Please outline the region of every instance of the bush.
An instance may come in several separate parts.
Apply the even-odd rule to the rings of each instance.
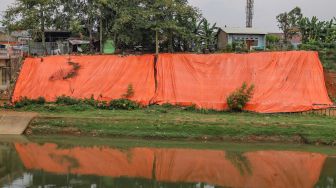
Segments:
[[[163,108],[171,109],[176,107],[172,104],[168,103],[165,103],[161,105]]]
[[[241,112],[246,105],[250,100],[253,97],[254,85],[251,85],[249,88],[246,83],[243,83],[243,85],[229,96],[227,99],[227,103],[230,110],[231,111]]]
[[[116,110],[130,110],[139,109],[140,107],[141,106],[137,103],[133,101],[126,99],[115,99],[117,100],[112,100],[109,104],[109,109]]]
[[[82,103],[93,107],[98,107],[99,103],[99,101],[95,100],[93,95],[92,94],[91,98],[87,99],[86,97],[83,101],[82,99]]]
[[[17,108],[21,108],[26,106],[35,105],[44,105],[46,102],[45,98],[41,97],[40,97],[36,99],[30,99],[26,97],[21,97],[19,101],[15,102],[14,107]]]
[[[56,102],[56,104],[67,105],[76,105],[81,103],[81,100],[76,99],[66,96],[62,95],[62,96],[57,97]]]
[[[197,110],[197,106],[195,104],[191,104],[193,105],[187,106],[183,109],[186,111],[192,112],[196,112]]]

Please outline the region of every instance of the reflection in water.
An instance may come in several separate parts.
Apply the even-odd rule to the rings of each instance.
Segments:
[[[106,147],[73,147],[63,148],[55,144],[49,143],[41,145],[34,143],[17,143],[5,145],[0,143],[0,187],[90,187],[94,188],[117,187],[141,187],[145,188],[156,187],[164,188],[175,187],[197,188],[234,187],[254,187],[258,188],[269,187],[334,187],[336,183],[336,159],[322,154],[316,153],[285,151],[258,151],[241,153],[237,152],[213,150],[151,148],[135,148],[124,150]]]

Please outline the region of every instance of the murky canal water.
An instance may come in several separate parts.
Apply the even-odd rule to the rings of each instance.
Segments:
[[[122,140],[71,138],[28,138],[20,137],[0,139],[0,187],[6,188],[27,187],[64,187],[111,188],[116,187],[129,188],[133,187],[146,188],[165,188],[176,187],[180,188],[245,187],[265,188],[272,187],[301,187],[305,188],[318,187],[336,187],[336,152],[333,148],[321,147],[317,148],[304,146],[293,146],[289,147],[270,145],[247,145],[233,144],[191,143],[127,140]]]

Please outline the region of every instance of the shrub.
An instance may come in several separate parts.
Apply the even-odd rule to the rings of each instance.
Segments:
[[[186,111],[194,112],[197,111],[197,106],[195,104],[191,104],[193,105],[187,106],[183,109]]]
[[[238,89],[231,94],[229,96],[227,99],[227,103],[230,110],[231,111],[236,111],[240,112],[244,110],[243,109],[250,100],[252,98],[254,89],[254,85],[251,85],[249,88],[246,83],[242,83],[244,84]]]
[[[122,95],[122,98],[129,99],[133,97],[134,96],[134,92],[133,85],[131,84],[129,84],[127,89],[126,93]]]
[[[93,107],[98,107],[99,101],[95,100],[93,95],[92,94],[91,98],[87,99],[86,97],[82,102],[82,103]]]
[[[115,99],[117,100],[112,100],[109,104],[109,109],[116,110],[132,110],[140,108],[140,105],[137,103],[133,101],[126,99]]]
[[[81,103],[81,101],[77,99],[72,98],[67,96],[62,95],[62,96],[57,97],[56,102],[56,104],[67,105],[76,105]]]
[[[44,97],[40,97],[35,100],[33,100],[33,103],[40,104],[38,105],[43,105],[47,102],[46,101]]]
[[[14,107],[17,108],[21,108],[26,106],[35,105],[44,105],[46,101],[43,97],[40,97],[36,99],[30,99],[26,97],[21,97],[19,101],[15,102]]]
[[[173,104],[167,103],[165,103],[161,105],[163,108],[171,109],[175,107]]]

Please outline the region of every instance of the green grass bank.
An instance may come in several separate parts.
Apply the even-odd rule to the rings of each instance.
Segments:
[[[26,133],[29,135],[67,135],[84,136],[107,137],[125,137],[178,140],[230,141],[249,142],[263,142],[296,143],[315,144],[336,145],[336,118],[310,114],[309,115],[295,114],[268,114],[217,112],[211,111],[201,111],[187,108],[155,106],[133,110],[110,110],[98,109],[83,105],[79,106],[75,105],[71,106],[53,105],[29,105],[16,111],[30,111],[39,112],[40,115],[32,121]]]

